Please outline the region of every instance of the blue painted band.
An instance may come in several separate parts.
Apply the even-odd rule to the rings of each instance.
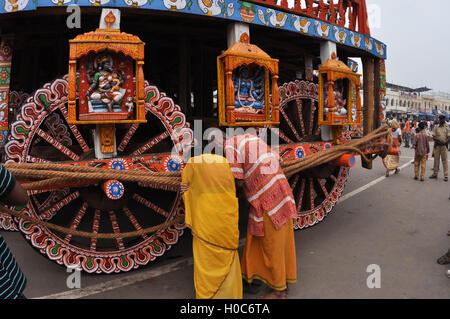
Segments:
[[[386,59],[386,45],[372,37],[324,22],[320,20],[284,12],[251,3],[244,3],[248,6],[243,7],[243,2],[238,0],[212,1],[212,6],[206,7],[202,0],[80,0],[4,0],[4,4],[0,9],[0,14],[16,11],[17,15],[19,11],[36,10],[37,8],[75,5],[84,7],[89,6],[120,8],[130,7],[151,10],[167,11],[206,16],[213,16],[217,18],[249,23],[299,33],[304,35],[327,40],[368,52],[382,59]]]

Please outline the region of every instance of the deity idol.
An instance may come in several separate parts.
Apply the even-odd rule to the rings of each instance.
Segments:
[[[344,99],[343,95],[343,89],[339,90],[335,85],[334,87],[334,100],[335,98],[334,113],[336,115],[347,115],[347,108],[346,110],[347,99]],[[324,93],[325,97],[324,100],[326,104],[326,106],[324,109],[324,113],[328,115],[328,96],[326,90]]]
[[[264,108],[263,100],[264,94],[264,73],[262,68],[258,67],[255,72],[253,76],[251,76],[247,65],[243,65],[238,71],[239,76],[233,74],[233,80],[235,95],[235,105],[236,109],[242,108],[246,111],[252,111],[257,112]]]
[[[116,103],[120,103],[125,94],[126,90],[120,87],[125,79],[124,75],[119,71],[119,72],[114,71],[112,59],[110,55],[101,55],[95,58],[95,64],[94,66],[95,70],[88,75],[88,80],[91,85],[88,89],[85,94],[91,104],[105,104],[109,112],[113,112],[113,105]]]

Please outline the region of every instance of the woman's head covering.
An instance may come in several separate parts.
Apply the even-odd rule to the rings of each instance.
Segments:
[[[183,195],[185,207],[185,224],[195,233],[199,236],[208,241],[224,247],[237,247],[239,238],[238,221],[239,210],[234,177],[226,158],[215,154],[202,154],[202,155],[191,158],[186,165],[182,172],[182,183],[186,184],[190,187]]]

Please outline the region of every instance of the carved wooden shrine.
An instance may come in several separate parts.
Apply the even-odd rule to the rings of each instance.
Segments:
[[[95,31],[82,34],[70,41],[69,80],[68,108],[70,124],[95,124],[118,123],[132,123],[145,122],[144,99],[144,76],[143,72],[144,56],[144,43],[136,36],[122,32],[118,29],[110,28],[116,19],[112,11],[103,18],[107,29],[99,29]]]
[[[326,61],[319,69],[319,115],[318,119],[319,125],[332,125],[336,126],[349,125],[360,125],[362,119],[360,89],[360,74],[355,73],[345,64],[337,59],[334,52],[332,58]]]
[[[272,58],[265,52],[255,45],[250,44],[248,33],[243,33],[239,42],[234,43],[231,47],[217,58],[218,78],[218,90],[219,126],[261,126],[271,124],[279,124],[279,92],[277,80],[278,78],[278,60]]]

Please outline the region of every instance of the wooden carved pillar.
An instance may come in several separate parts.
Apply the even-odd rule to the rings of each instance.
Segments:
[[[339,1],[339,16],[338,25],[341,26],[345,26],[345,18],[346,8],[347,8],[345,3],[344,5],[344,0],[340,0],[342,1]]]
[[[318,15],[319,19],[324,20],[325,20],[328,12],[328,8],[325,4],[323,0],[319,0],[318,9],[319,13]]]
[[[144,93],[145,95],[144,88],[144,74],[143,69],[144,61],[142,60],[138,60],[140,61],[136,61],[136,76],[139,80],[139,85],[136,85],[136,118],[139,119],[144,120],[145,118],[145,108]]]
[[[334,92],[334,80],[333,82],[330,78],[328,81],[328,86],[327,90],[328,90],[327,96],[328,114],[328,119],[326,119],[332,123],[334,122],[334,109],[335,105]]]
[[[330,2],[329,3],[329,7],[330,17],[329,22],[332,24],[336,24],[336,9],[337,5],[335,5],[332,1]]]
[[[279,97],[278,80],[279,76],[277,74],[272,76],[272,121],[277,122],[279,122]],[[278,69],[277,72],[278,74]]]
[[[358,85],[356,86],[357,98],[357,105],[359,105],[359,107],[357,109],[357,120],[360,124],[362,121],[362,116],[361,101],[361,97],[359,93],[361,88],[360,85]]]
[[[374,124],[373,124],[375,129],[381,125],[380,121],[381,105],[382,99],[381,95],[380,68],[380,59],[376,58],[374,60]]]
[[[13,37],[2,36],[0,46],[0,153],[4,153],[4,148],[8,131],[8,117],[9,99],[9,95],[11,76],[11,67],[13,48]]]
[[[363,79],[364,83],[363,87],[364,105],[363,109],[364,123],[364,135],[368,134],[374,130],[374,77],[374,62],[372,57],[363,58]]]
[[[349,19],[349,28],[354,31],[356,31],[356,23],[358,16],[359,6],[358,4],[353,2],[349,7],[349,15],[348,13]]]
[[[235,123],[235,111],[234,113],[235,108],[234,91],[234,86],[232,78],[233,69],[233,65],[230,64],[232,63],[226,63],[226,68],[225,72],[226,76],[226,118],[229,123]]]
[[[364,89],[363,93],[364,97],[364,101],[363,114],[364,118],[363,125],[363,131],[365,136],[374,130],[374,105],[375,101],[374,96],[374,61],[372,57],[366,57],[362,59],[363,65],[363,79],[364,83],[363,87]],[[361,165],[365,168],[370,169],[372,168],[372,162],[371,160],[367,162],[363,161]]]
[[[382,125],[386,123],[386,112],[387,108],[386,101],[386,75],[385,60],[383,59],[379,59],[378,68],[379,66],[380,87],[380,102],[379,119],[380,125]]]

